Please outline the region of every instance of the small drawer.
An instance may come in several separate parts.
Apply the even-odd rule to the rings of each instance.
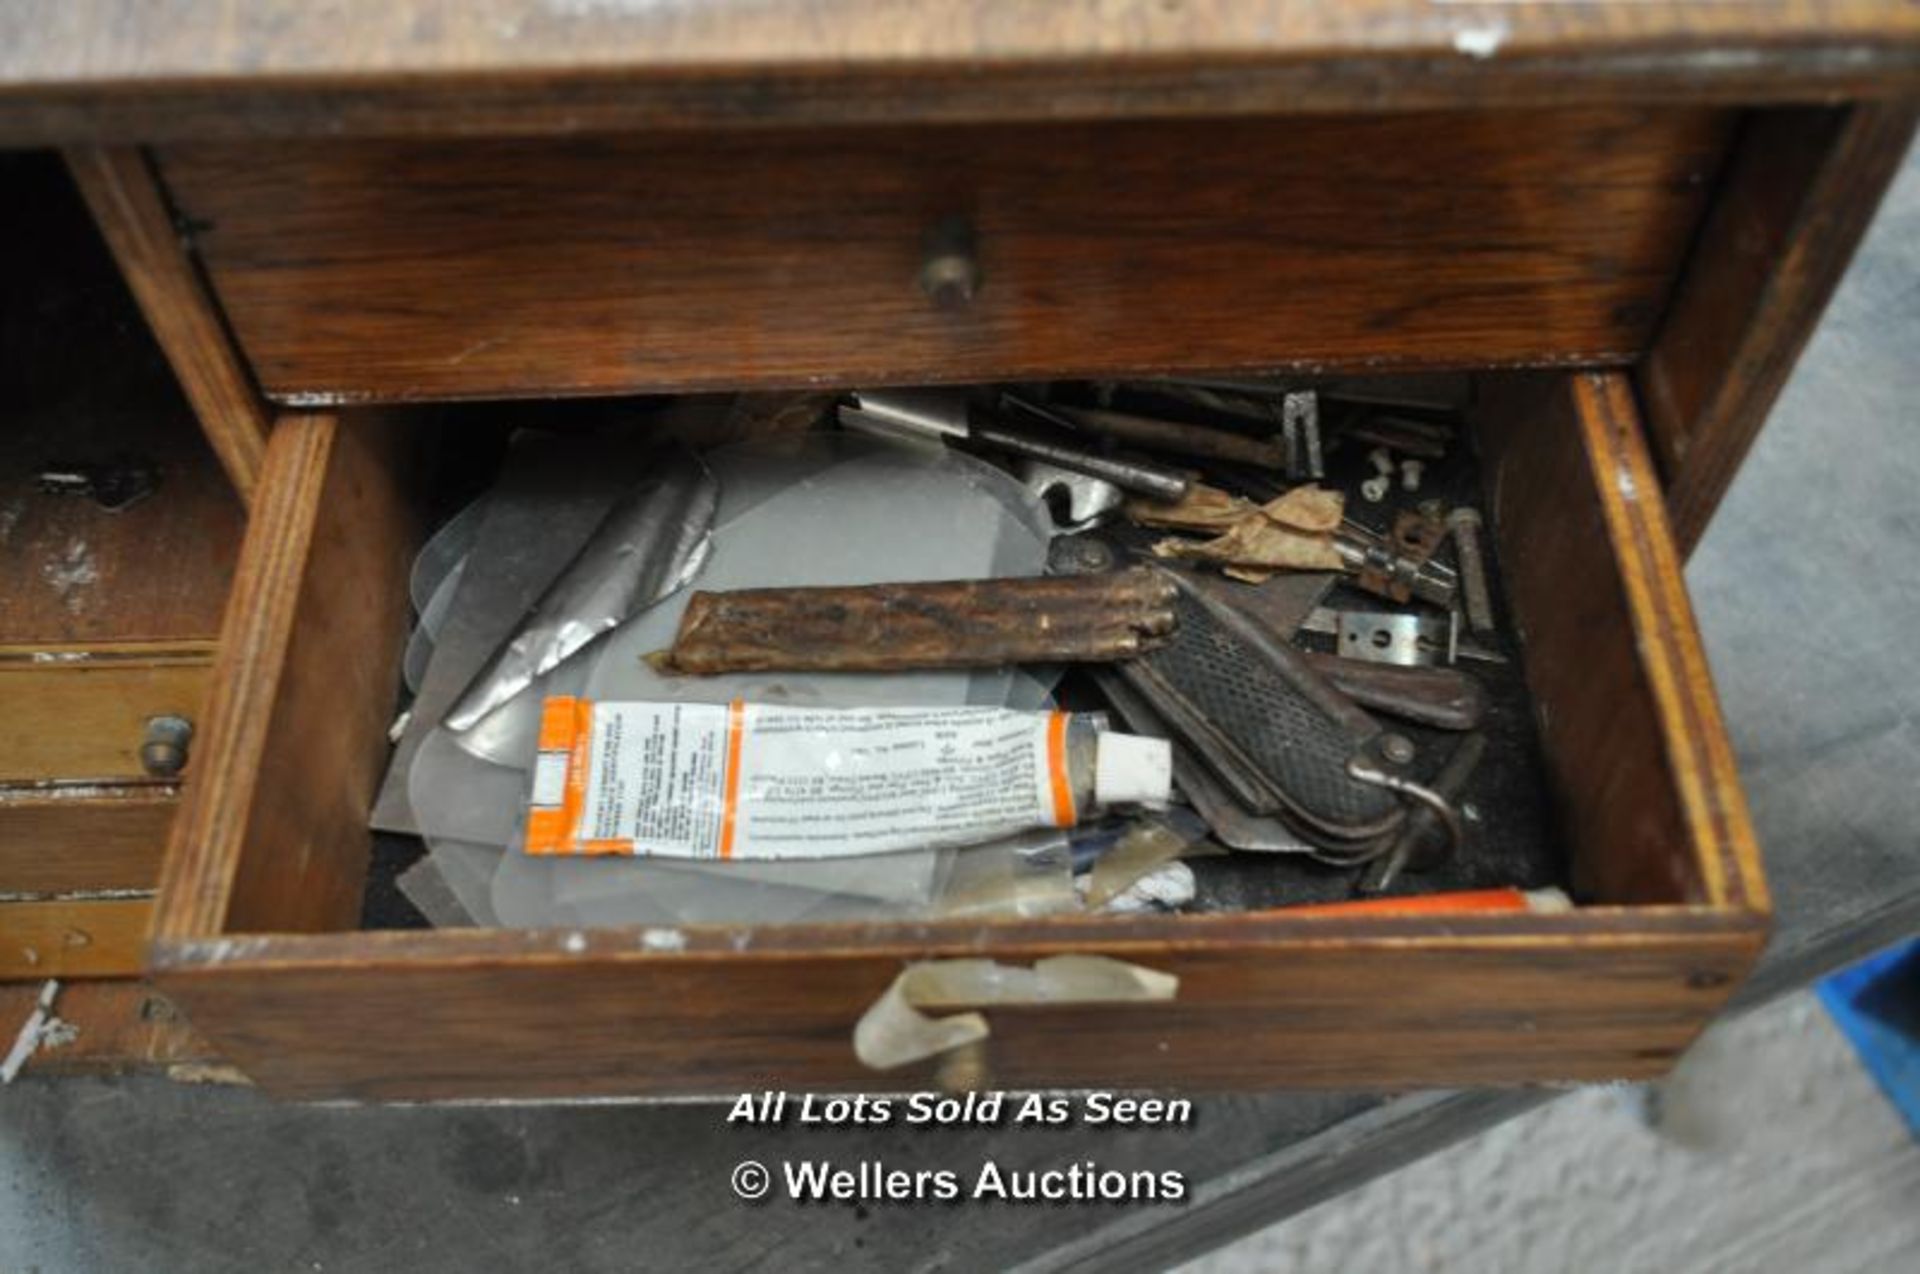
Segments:
[[[1673,106],[971,127],[763,130],[530,139],[345,140],[160,146],[154,161],[264,392],[289,405],[840,383],[989,379],[1275,365],[1372,368],[1626,363],[1643,351],[1698,224],[1737,113],[1723,108]]]
[[[0,396],[7,418],[0,434],[0,802],[0,1029],[10,1043],[56,978],[52,1012],[78,1029],[30,1055],[29,1071],[102,1070],[169,1063],[208,1055],[158,993],[142,983],[155,887],[193,746],[180,727],[199,719],[211,677],[216,639],[244,528],[244,514],[55,154],[0,153],[0,278]],[[164,718],[171,747],[141,755]]]
[[[0,653],[0,701],[9,705],[5,720],[0,722],[0,784],[70,782],[117,783],[178,776],[169,759],[143,754],[150,742],[165,743],[165,731],[157,726],[166,717],[189,722],[203,701],[211,658],[210,642],[127,646],[109,652],[69,647]]]
[[[1163,1003],[994,1009],[984,1063],[993,1085],[1245,1090],[1292,1086],[1391,1087],[1640,1078],[1661,1074],[1724,1001],[1760,952],[1769,908],[1742,797],[1628,382],[1618,373],[1484,373],[1474,423],[1493,528],[1541,728],[1557,823],[1580,906],[1562,915],[1312,916],[1273,910],[1163,916],[561,931],[356,931],[370,854],[366,816],[387,749],[417,512],[399,458],[408,430],[366,413],[288,416],[273,434],[221,646],[201,753],[165,867],[150,959],[157,982],[225,1056],[273,1094],[307,1098],[473,1098],[720,1093],[767,1087],[846,1089],[927,1084],[930,1065],[878,1075],[861,1067],[849,1043],[853,1024],[909,961],[968,956],[1022,966],[1061,953],[1103,954],[1178,976],[1178,994]]]

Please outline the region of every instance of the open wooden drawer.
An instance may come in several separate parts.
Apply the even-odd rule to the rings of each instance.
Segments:
[[[291,415],[273,432],[222,642],[199,760],[165,870],[151,956],[154,977],[233,1063],[274,1094],[303,1097],[460,1098],[728,1092],[761,1087],[873,1088],[925,1084],[931,1070],[866,1071],[849,1045],[853,1023],[909,961],[966,956],[1017,964],[1068,951],[1109,955],[1179,976],[1178,995],[1164,1003],[994,1010],[986,1059],[994,1085],[1226,1088],[1441,1085],[1652,1076],[1666,1068],[1735,986],[1764,941],[1768,905],[1744,808],[1628,382],[1615,373],[1486,373],[1478,388],[1477,431],[1497,541],[1539,716],[1578,909],[1563,915],[1310,918],[1285,911],[1062,920],[562,931],[354,931],[369,859],[366,813],[386,753],[416,516],[403,465],[405,421],[368,413]]]

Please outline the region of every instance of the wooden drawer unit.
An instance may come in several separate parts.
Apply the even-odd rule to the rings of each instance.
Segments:
[[[141,983],[155,890],[184,775],[141,758],[157,720],[200,721],[213,665],[216,637],[243,530],[243,514],[55,155],[0,155],[0,182],[9,192],[0,225],[0,512],[0,936],[0,1028],[9,1044],[50,978],[62,982],[53,1010],[80,1034],[31,1057],[35,1070],[101,1068],[206,1055],[159,996]],[[114,482],[137,483],[136,471],[151,475],[152,493],[119,509]],[[94,491],[63,492],[88,473],[98,478]]]
[[[95,20],[1,22],[0,137],[61,145],[221,459],[252,509],[186,790],[159,886],[149,968],[219,1050],[272,1093],[301,1097],[557,1097],[923,1085],[931,1066],[877,1075],[855,1061],[852,1024],[909,961],[1101,953],[1178,976],[1178,994],[1160,1003],[996,1008],[983,1060],[992,1083],[1222,1089],[1435,1085],[1644,1077],[1661,1073],[1731,992],[1765,941],[1768,897],[1680,573],[1913,134],[1920,23],[1907,4],[1443,6],[1417,2],[1064,5],[1045,19],[980,2],[928,19],[893,5],[643,7],[566,15],[429,1],[389,18],[320,22],[283,5],[222,9],[218,36],[93,0],[72,1]],[[414,402],[1224,371],[1361,375],[1427,369],[1468,372],[1490,520],[1544,745],[1558,844],[1579,907],[1559,915],[1324,916],[1265,910],[1120,918],[562,931],[360,931],[373,790],[385,760],[422,498],[410,479]]]
[[[455,1097],[718,1092],[769,1085],[852,1088],[925,1082],[927,1071],[880,1076],[859,1066],[849,1045],[852,1024],[909,960],[970,955],[1019,964],[1062,952],[1107,954],[1179,976],[1179,995],[1166,1004],[996,1011],[989,1051],[995,1083],[1024,1086],[1115,1084],[1205,1089],[1306,1085],[1452,1084],[1653,1075],[1668,1066],[1758,954],[1767,900],[1731,761],[1629,387],[1619,374],[1546,375],[1545,380],[1488,378],[1479,437],[1493,475],[1492,515],[1540,710],[1576,888],[1593,906],[1549,916],[1328,919],[1265,913],[1015,922],[540,932],[353,932],[369,854],[365,815],[382,763],[404,607],[410,501],[390,456],[401,429],[383,419],[315,414],[283,419],[271,442],[216,674],[202,778],[194,783],[165,876],[153,958],[157,980],[240,1067],[270,1091],[292,1096]]]

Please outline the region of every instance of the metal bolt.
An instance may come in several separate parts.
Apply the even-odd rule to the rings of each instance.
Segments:
[[[146,773],[155,777],[174,777],[184,769],[188,758],[188,748],[194,732],[192,723],[184,717],[166,715],[150,718],[146,724],[146,732],[140,751],[141,764]]]
[[[1456,547],[1468,626],[1477,633],[1491,633],[1495,626],[1486,573],[1486,567],[1480,543],[1480,531],[1483,524],[1480,512],[1471,508],[1456,508],[1447,517],[1447,527]]]
[[[1407,765],[1412,763],[1416,756],[1415,745],[1406,736],[1395,733],[1390,733],[1380,736],[1379,747],[1382,758],[1395,765]]]
[[[1401,470],[1402,484],[1403,490],[1410,492],[1416,492],[1420,489],[1424,467],[1422,460],[1412,458],[1402,461]]]
[[[1378,503],[1383,500],[1391,484],[1391,478],[1385,473],[1363,481],[1360,488],[1363,498],[1371,503]]]
[[[1390,478],[1395,468],[1391,452],[1386,447],[1377,447],[1368,452],[1368,458],[1377,474]]]
[[[1281,403],[1281,420],[1287,460],[1287,476],[1293,481],[1318,480],[1324,478],[1324,463],[1319,418],[1317,390],[1286,392]]]

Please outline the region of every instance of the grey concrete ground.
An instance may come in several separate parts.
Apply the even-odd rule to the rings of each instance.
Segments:
[[[615,1269],[707,1262],[710,1267],[973,1268],[1006,1231],[1049,1219],[915,1210],[807,1217],[808,1246],[724,1202],[725,1182],[686,1149],[714,1137],[711,1109],[278,1109],[249,1094],[146,1081],[26,1083],[0,1094],[0,1271]],[[1912,1269],[1920,1266],[1915,1152],[1815,1010],[1803,999],[1786,1002],[1710,1037],[1673,1086],[1666,1129],[1650,1133],[1611,1089],[1575,1094],[1213,1255],[1204,1270]],[[1920,164],[1912,163],[1690,575],[1763,840],[1905,871],[1920,822],[1920,700],[1908,652],[1919,629],[1919,491]],[[1332,1094],[1287,1106],[1303,1130],[1360,1107]],[[1276,1151],[1304,1132],[1275,1126]],[[1804,890],[1784,907],[1814,907]]]
[[[1704,1274],[1710,1271],[1849,1274],[1920,1269],[1920,1150],[1810,992],[1801,992],[1710,1031],[1661,1090],[1662,1122],[1650,1126],[1637,1089],[1593,1088],[1565,1097],[1183,1267],[1182,1274],[1361,1271],[1371,1274],[1535,1274],[1572,1269]]]

